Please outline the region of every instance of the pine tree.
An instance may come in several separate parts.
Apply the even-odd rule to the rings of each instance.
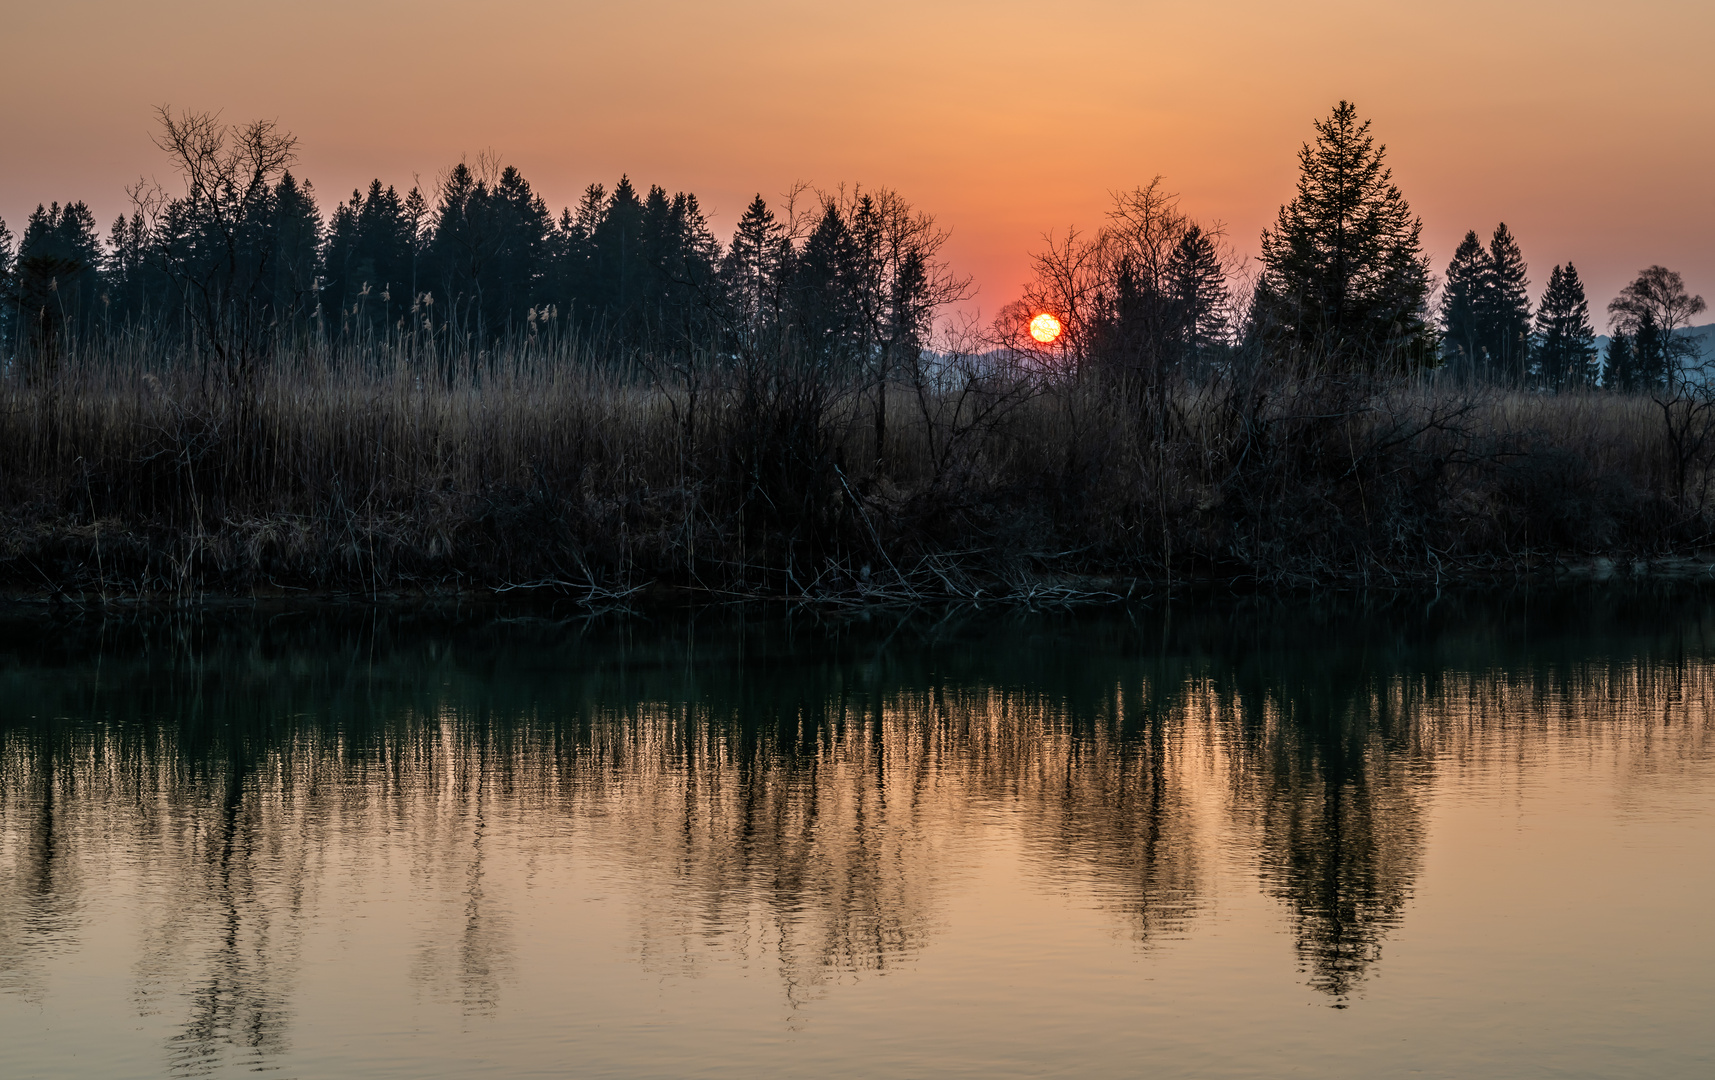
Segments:
[[[15,256],[14,238],[4,220],[0,218],[0,362],[10,355],[14,312],[13,296]]]
[[[12,295],[16,310],[20,346],[27,346],[33,358],[51,365],[66,335],[86,332],[100,315],[101,267],[105,260],[94,216],[82,201],[44,208],[39,205],[29,218],[17,251]]]
[[[1591,323],[1584,289],[1573,263],[1553,268],[1535,320],[1534,362],[1540,384],[1554,390],[1594,386],[1597,374],[1595,332]]]
[[[608,199],[592,237],[593,261],[590,298],[595,309],[629,327],[635,323],[634,312],[641,302],[648,267],[642,248],[644,207],[628,177],[623,174]]]
[[[811,357],[824,364],[844,360],[859,316],[855,303],[857,291],[853,286],[855,260],[852,234],[838,206],[830,200],[795,261],[792,297],[795,326]]]
[[[1633,389],[1645,393],[1658,393],[1667,387],[1669,375],[1669,354],[1666,339],[1653,314],[1646,312],[1637,321],[1631,337],[1632,365],[1635,373]]]
[[[392,186],[384,187],[379,179],[372,180],[366,194],[354,191],[350,200],[336,208],[329,226],[323,260],[324,278],[321,293],[325,310],[337,313],[340,325],[380,327],[390,326],[413,301],[417,254],[415,211],[408,209]],[[306,230],[311,224],[305,219],[297,228]]]
[[[269,290],[271,302],[278,318],[304,318],[312,313],[316,304],[322,224],[312,185],[307,181],[299,183],[288,170],[275,187],[273,202],[275,255],[273,259],[274,279]]]
[[[1478,312],[1485,283],[1489,257],[1475,231],[1469,230],[1458,247],[1447,269],[1442,295],[1441,312],[1445,361],[1453,371],[1464,378],[1476,373],[1480,352],[1481,326]]]
[[[1198,224],[1191,224],[1173,248],[1166,266],[1167,288],[1176,311],[1187,352],[1192,355],[1202,355],[1219,343],[1226,335],[1226,308],[1228,300],[1226,274],[1213,240]]]
[[[783,229],[759,192],[743,214],[736,228],[722,267],[722,276],[732,304],[737,328],[747,341],[754,341],[756,336],[777,323],[780,315],[780,291],[790,251]]]
[[[1503,221],[1497,226],[1490,243],[1485,271],[1475,307],[1479,325],[1479,347],[1486,358],[1487,374],[1498,381],[1514,385],[1522,383],[1529,355],[1530,310],[1526,264],[1516,241]]]
[[[1629,393],[1638,390],[1639,377],[1634,360],[1631,338],[1623,331],[1616,331],[1610,339],[1602,375],[1602,388],[1614,392]]]
[[[1376,146],[1367,121],[1359,123],[1353,105],[1342,100],[1327,120],[1316,122],[1316,140],[1300,149],[1301,174],[1295,199],[1280,210],[1276,226],[1262,234],[1263,273],[1257,291],[1256,330],[1263,340],[1289,355],[1347,368],[1413,365],[1426,360],[1435,337],[1426,316],[1430,269],[1421,251],[1421,221],[1414,216],[1385,164],[1385,146]]]

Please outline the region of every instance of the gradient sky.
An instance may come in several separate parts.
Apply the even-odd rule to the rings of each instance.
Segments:
[[[1506,221],[1520,240],[1538,291],[1556,261],[1575,260],[1589,287],[1594,315],[1639,268],[1657,262],[1682,271],[1691,290],[1715,298],[1715,4],[1683,0],[1390,3],[1322,0],[1294,5],[1238,0],[1172,4],[1089,0],[1044,4],[892,0],[840,5],[749,0],[728,3],[376,2],[298,2],[58,0],[7,11],[0,74],[0,213],[16,235],[36,202],[84,198],[105,225],[126,205],[122,186],[144,173],[169,178],[149,138],[155,104],[223,111],[227,119],[274,118],[302,138],[298,173],[314,181],[324,208],[374,175],[402,187],[489,148],[520,168],[557,212],[589,183],[618,177],[697,192],[723,240],[753,192],[774,198],[794,183],[890,185],[953,230],[950,259],[977,280],[985,313],[1015,298],[1045,230],[1098,225],[1110,192],[1162,174],[1195,217],[1223,221],[1238,253],[1255,253],[1258,234],[1293,191],[1296,150],[1337,99],[1350,98],[1374,123],[1440,272],[1464,230]]]

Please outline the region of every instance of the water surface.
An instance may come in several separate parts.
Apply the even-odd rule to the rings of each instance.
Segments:
[[[536,614],[315,612],[0,618],[0,1077],[129,1077],[269,1073],[304,1077],[1197,1076],[1715,1076],[1715,607],[1705,599],[1565,594],[1484,601],[1214,603],[1063,614],[969,611],[838,619],[751,611],[620,620]]]

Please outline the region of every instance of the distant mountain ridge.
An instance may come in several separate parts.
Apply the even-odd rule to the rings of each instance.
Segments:
[[[1715,360],[1715,322],[1696,326],[1685,327],[1676,332],[1675,337],[1690,338],[1698,340],[1702,357],[1707,360]],[[1611,336],[1603,334],[1596,337],[1595,341],[1601,355],[1605,357]]]

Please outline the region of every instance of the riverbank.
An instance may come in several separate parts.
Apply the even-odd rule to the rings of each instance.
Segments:
[[[304,596],[382,599],[547,593],[588,603],[788,597],[842,603],[1004,600],[1047,602],[1133,598],[1200,586],[1259,591],[1335,588],[1432,588],[1526,580],[1703,579],[1714,565],[1710,417],[1642,397],[1600,393],[1544,394],[1405,379],[1289,373],[1260,364],[1149,387],[984,358],[951,358],[877,389],[794,366],[678,368],[519,352],[458,369],[317,354],[281,360],[238,383],[146,355],[109,354],[66,364],[50,384],[0,383],[0,593],[79,602]]]

